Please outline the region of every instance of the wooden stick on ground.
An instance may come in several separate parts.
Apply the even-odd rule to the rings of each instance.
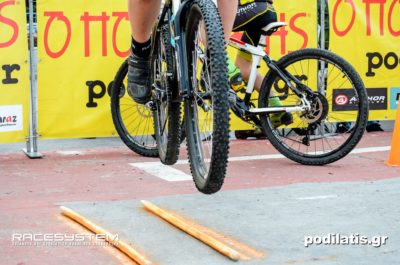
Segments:
[[[222,254],[235,261],[239,260],[240,256],[239,252],[238,252],[222,242],[207,234],[193,226],[190,226],[185,220],[178,217],[166,211],[147,201],[141,201],[145,208],[178,228],[211,247]]]
[[[152,265],[153,263],[145,258],[145,257],[126,243],[120,240],[115,240],[113,235],[111,233],[99,226],[77,213],[67,207],[61,206],[60,208],[63,214],[69,218],[80,224],[96,234],[106,235],[105,240],[113,245],[122,252],[131,258],[136,262],[141,265]]]

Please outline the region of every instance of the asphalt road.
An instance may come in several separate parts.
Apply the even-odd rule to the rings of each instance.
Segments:
[[[211,196],[199,194],[190,178],[190,171],[186,162],[185,148],[181,149],[180,163],[166,169],[157,159],[145,158],[132,153],[119,139],[103,139],[55,140],[40,142],[40,149],[45,158],[32,160],[28,158],[18,149],[0,152],[0,264],[133,264],[129,258],[110,246],[106,247],[92,244],[84,246],[58,245],[16,246],[12,239],[14,234],[60,234],[73,235],[90,232],[60,214],[59,205],[66,205],[113,232],[144,253],[157,264],[229,264],[234,263],[142,209],[139,201],[145,199],[188,218],[193,221],[238,241],[262,253],[262,257],[252,258],[235,264],[397,264],[400,257],[399,248],[400,213],[398,207],[400,196],[400,169],[386,166],[384,162],[389,155],[392,134],[388,132],[366,133],[355,152],[332,164],[320,167],[302,166],[280,156],[266,140],[235,140],[231,141],[230,161],[226,180],[221,192]],[[305,248],[305,240],[319,240],[330,235],[349,237],[357,234],[371,240],[382,237],[388,237],[385,244],[379,247],[357,244],[343,245],[313,244]],[[173,178],[178,171],[180,178]]]

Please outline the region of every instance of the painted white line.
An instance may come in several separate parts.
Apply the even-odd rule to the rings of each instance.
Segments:
[[[271,154],[269,155],[262,155],[250,156],[232,157],[228,159],[230,162],[239,161],[244,161],[261,160],[276,159],[285,158],[283,155],[279,154]]]
[[[83,155],[86,154],[82,151],[68,150],[67,150],[65,151],[57,151],[58,154],[68,156],[79,155]]]
[[[351,150],[351,154],[367,153],[372,152],[377,152],[388,151],[392,148],[389,146],[383,146],[381,147],[373,147],[361,148],[357,148],[352,151]]]
[[[191,176],[181,171],[170,166],[166,166],[160,162],[142,162],[138,163],[130,163],[130,165],[140,169],[152,175],[165,180],[170,181],[181,181],[192,180]],[[247,156],[233,157],[229,158],[229,162],[246,161],[266,160],[271,159],[277,159],[286,158],[280,154],[270,154],[268,155],[261,155]],[[389,151],[391,146],[383,146],[381,147],[376,147],[358,148],[353,150],[350,154],[356,154],[376,152]],[[178,160],[176,165],[187,165],[189,161],[185,160]]]
[[[320,196],[315,196],[307,197],[303,197],[295,198],[298,200],[312,200],[323,199],[336,198],[339,196],[337,195],[322,195]]]
[[[184,181],[191,180],[192,178],[193,177],[181,171],[172,167],[161,164],[163,163],[157,162],[145,162],[143,163],[133,163],[129,164],[140,169],[146,172],[147,173],[170,182],[179,181]]]

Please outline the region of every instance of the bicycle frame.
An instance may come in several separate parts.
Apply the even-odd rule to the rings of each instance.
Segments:
[[[158,21],[152,36],[155,38],[159,38],[159,33],[162,25],[168,24],[170,29],[171,35],[171,44],[174,50],[175,54],[176,62],[177,80],[180,93],[179,93],[183,98],[190,97],[189,81],[187,60],[185,60],[187,52],[186,50],[185,39],[184,24],[182,19],[186,17],[188,10],[188,4],[191,0],[167,0],[165,3]],[[168,12],[169,12],[170,21],[165,21],[165,18]],[[181,98],[176,100],[182,100]]]
[[[303,103],[299,106],[271,107],[265,108],[249,108],[248,114],[278,113],[283,112],[290,112],[305,111],[311,109],[310,103],[296,86],[302,87],[308,93],[313,93],[309,88],[304,86],[298,79],[286,71],[282,71],[278,66],[275,61],[272,60],[264,50],[266,46],[266,38],[268,30],[263,34],[261,36],[258,46],[254,46],[237,39],[231,37],[229,41],[229,45],[239,50],[245,51],[251,54],[252,58],[252,64],[248,82],[247,84],[246,93],[244,100],[246,106],[249,106],[250,99],[253,92],[255,83],[257,76],[257,70],[260,66],[261,58],[265,61],[270,70],[267,76],[271,75],[271,71],[276,72],[294,93],[299,97],[302,102]],[[272,30],[287,24],[284,23],[277,22],[276,25],[271,25]],[[294,86],[292,80],[295,84]]]

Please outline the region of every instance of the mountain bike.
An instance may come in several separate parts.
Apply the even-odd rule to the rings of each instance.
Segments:
[[[164,6],[152,33],[152,42],[151,59],[153,71],[152,76],[152,100],[144,106],[129,107],[122,104],[129,101],[125,91],[126,84],[124,80],[127,72],[127,62],[123,64],[118,72],[113,85],[111,100],[111,107],[115,126],[122,140],[134,151],[147,156],[159,156],[162,163],[170,165],[174,164],[178,158],[181,135],[181,103],[184,102],[184,115],[186,120],[187,144],[189,162],[194,181],[199,191],[209,194],[218,191],[222,186],[226,172],[229,148],[229,118],[227,58],[221,20],[215,5],[211,0],[170,0],[165,2]],[[143,121],[149,121],[149,113],[153,113],[154,131]],[[124,115],[132,117],[126,117],[129,121],[124,121]]]
[[[329,51],[318,49],[304,49],[293,52],[283,57],[276,62],[265,53],[265,38],[286,24],[282,22],[270,23],[265,29],[260,41],[258,47],[231,38],[230,45],[238,49],[248,52],[252,55],[252,66],[248,83],[244,92],[244,99],[237,97],[236,104],[230,107],[234,114],[243,120],[263,130],[268,139],[277,150],[290,159],[299,163],[307,165],[322,165],[334,162],[342,158],[352,150],[360,140],[364,132],[368,118],[368,103],[366,89],[360,77],[353,67],[345,60]],[[255,78],[262,59],[270,69],[264,79],[257,99],[253,101]],[[276,123],[274,116],[290,113],[293,120],[288,124]],[[271,101],[272,97],[279,98],[282,106],[272,106]],[[347,121],[347,130],[338,130],[337,125]]]
[[[231,38],[229,43],[232,47],[250,53],[252,57],[252,67],[244,95],[244,99],[237,97],[237,103],[230,107],[236,116],[262,130],[272,145],[281,153],[292,160],[305,165],[322,165],[334,162],[346,156],[356,145],[362,137],[368,120],[368,100],[366,90],[361,78],[354,68],[344,59],[329,51],[313,48],[297,50],[284,56],[276,62],[265,53],[266,36],[271,35],[281,27],[287,24],[283,22],[276,22],[270,24],[263,29],[264,33],[261,37],[258,47],[253,46],[236,39]],[[269,71],[263,80],[258,98],[258,107],[252,100],[257,73],[261,60],[265,62],[268,67]],[[348,130],[344,131],[338,129],[337,125],[343,122],[349,122]],[[292,115],[290,121],[280,122],[278,118],[288,114]],[[272,103],[279,99],[279,106]]]

